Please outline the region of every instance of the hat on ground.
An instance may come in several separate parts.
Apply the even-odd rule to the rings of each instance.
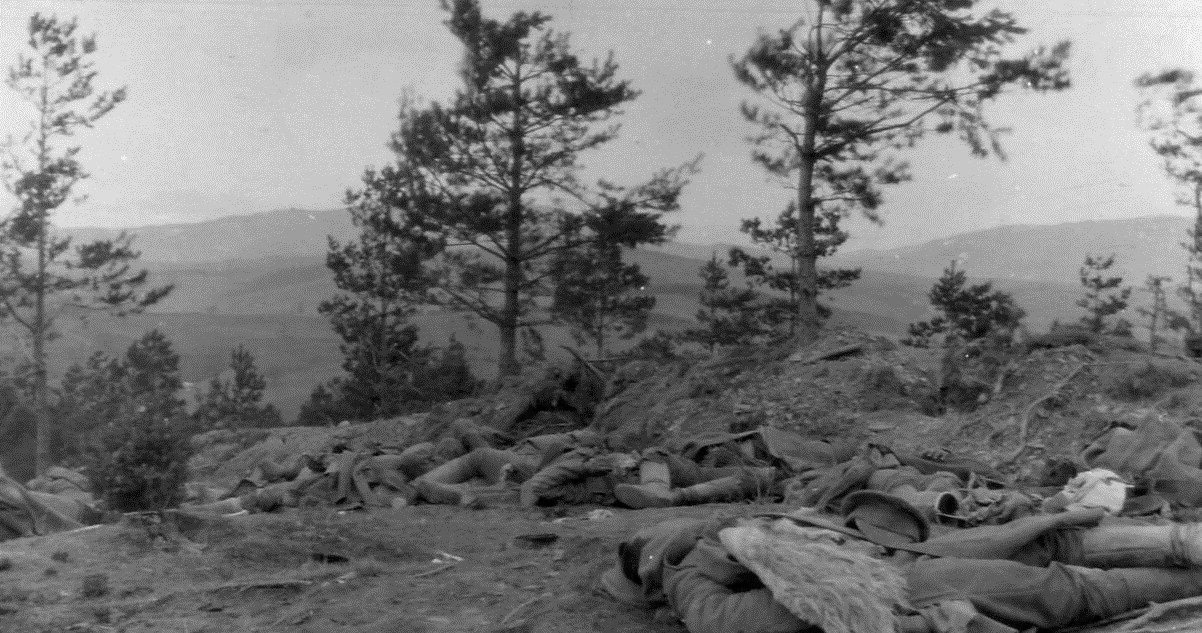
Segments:
[[[845,525],[856,529],[874,542],[887,547],[904,547],[925,541],[929,537],[930,529],[929,523],[919,510],[902,498],[882,492],[869,490],[862,490],[846,496],[840,508]]]
[[[645,607],[649,604],[643,593],[643,588],[626,577],[619,564],[613,566],[603,573],[600,578],[600,584],[607,594],[620,603],[636,607]]]

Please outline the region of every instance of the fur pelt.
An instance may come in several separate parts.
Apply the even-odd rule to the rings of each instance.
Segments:
[[[801,620],[820,627],[827,633],[892,633],[896,631],[895,609],[906,605],[906,583],[901,573],[891,565],[865,553],[844,547],[822,534],[834,535],[826,531],[805,528],[785,519],[753,519],[719,532],[719,540],[737,560],[755,573],[778,601]]]

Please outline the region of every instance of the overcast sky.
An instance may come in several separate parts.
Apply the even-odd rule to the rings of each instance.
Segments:
[[[383,165],[391,159],[384,145],[395,124],[397,97],[408,87],[427,100],[444,99],[453,88],[459,52],[443,25],[438,0],[82,0],[70,2],[0,1],[0,61],[8,67],[21,49],[27,17],[36,11],[79,16],[83,30],[98,34],[100,86],[129,86],[129,100],[81,137],[83,162],[94,177],[83,186],[90,200],[59,213],[60,224],[126,226],[197,220],[284,207],[333,209],[368,165]],[[1202,70],[1202,0],[996,0],[1030,28],[1027,44],[1073,40],[1073,90],[1063,94],[1012,98],[992,108],[994,122],[1015,127],[1005,142],[1010,162],[978,161],[950,140],[929,140],[913,155],[915,182],[888,190],[882,229],[858,224],[854,246],[894,246],[1002,224],[1059,222],[1187,212],[1173,205],[1171,188],[1135,123],[1133,77],[1170,65]],[[575,48],[587,57],[613,50],[622,72],[644,95],[627,109],[621,140],[585,161],[594,173],[629,183],[704,152],[703,170],[688,189],[677,221],[686,226],[681,238],[696,242],[731,240],[741,217],[776,215],[788,195],[751,164],[738,104],[748,93],[732,78],[727,59],[746,50],[758,30],[784,27],[797,17],[794,3],[784,0],[483,0],[486,13],[499,19],[520,8],[551,13],[554,27],[572,32]],[[0,86],[0,134],[20,134],[31,112]]]

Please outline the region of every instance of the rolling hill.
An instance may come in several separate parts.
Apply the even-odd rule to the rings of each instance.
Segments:
[[[838,263],[928,278],[937,278],[952,259],[959,259],[961,268],[972,277],[999,280],[1054,282],[1077,286],[1078,270],[1086,254],[1116,255],[1115,271],[1124,275],[1129,284],[1141,285],[1148,274],[1183,275],[1186,255],[1179,245],[1184,239],[1193,219],[1180,216],[1152,216],[1123,220],[1078,222],[1054,225],[1014,225],[967,233],[916,245],[883,251],[863,250],[842,254],[834,259]]]
[[[174,283],[177,290],[151,313],[123,320],[92,318],[86,325],[67,323],[65,336],[52,346],[57,368],[82,360],[95,348],[118,354],[148,328],[158,327],[171,337],[182,357],[181,370],[186,380],[201,384],[225,367],[230,349],[242,342],[254,353],[270,384],[268,396],[290,417],[315,385],[340,372],[338,341],[316,307],[336,290],[324,264],[327,234],[342,240],[354,234],[345,211],[284,210],[191,223],[130,228],[156,283]],[[836,311],[831,323],[889,335],[903,334],[907,323],[928,317],[926,292],[950,260],[957,257],[973,281],[993,279],[997,286],[1013,293],[1029,314],[1028,324],[1039,329],[1054,319],[1076,319],[1077,269],[1086,253],[1115,253],[1129,280],[1138,284],[1148,272],[1172,274],[1184,264],[1184,254],[1177,245],[1190,221],[1184,217],[1160,216],[1110,222],[1086,222],[1049,226],[1011,226],[970,233],[887,251],[859,251],[840,255],[833,264],[864,267],[862,280],[828,297]],[[673,243],[630,253],[651,280],[646,290],[658,298],[651,326],[675,331],[693,323],[700,283],[698,269],[714,250],[723,256],[729,246]],[[441,344],[452,332],[465,344],[478,371],[488,375],[495,363],[492,325],[431,311],[418,317],[424,339]],[[68,230],[80,240],[113,236],[114,230],[89,228]],[[548,349],[571,341],[565,331],[548,332]]]

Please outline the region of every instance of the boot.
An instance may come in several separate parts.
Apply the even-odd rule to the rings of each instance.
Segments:
[[[754,495],[758,492],[759,488],[753,477],[730,476],[679,489],[675,494],[674,505],[693,505],[707,503],[717,503],[742,500]]]
[[[1153,567],[1202,567],[1202,523],[1156,526],[1102,526],[1082,531],[1082,564],[1089,567],[1108,568]]]
[[[640,465],[640,485],[619,484],[614,487],[614,495],[620,502],[630,508],[639,509],[658,507],[665,507],[675,505],[675,496],[672,490],[668,466],[664,463],[649,461],[643,461]]]

